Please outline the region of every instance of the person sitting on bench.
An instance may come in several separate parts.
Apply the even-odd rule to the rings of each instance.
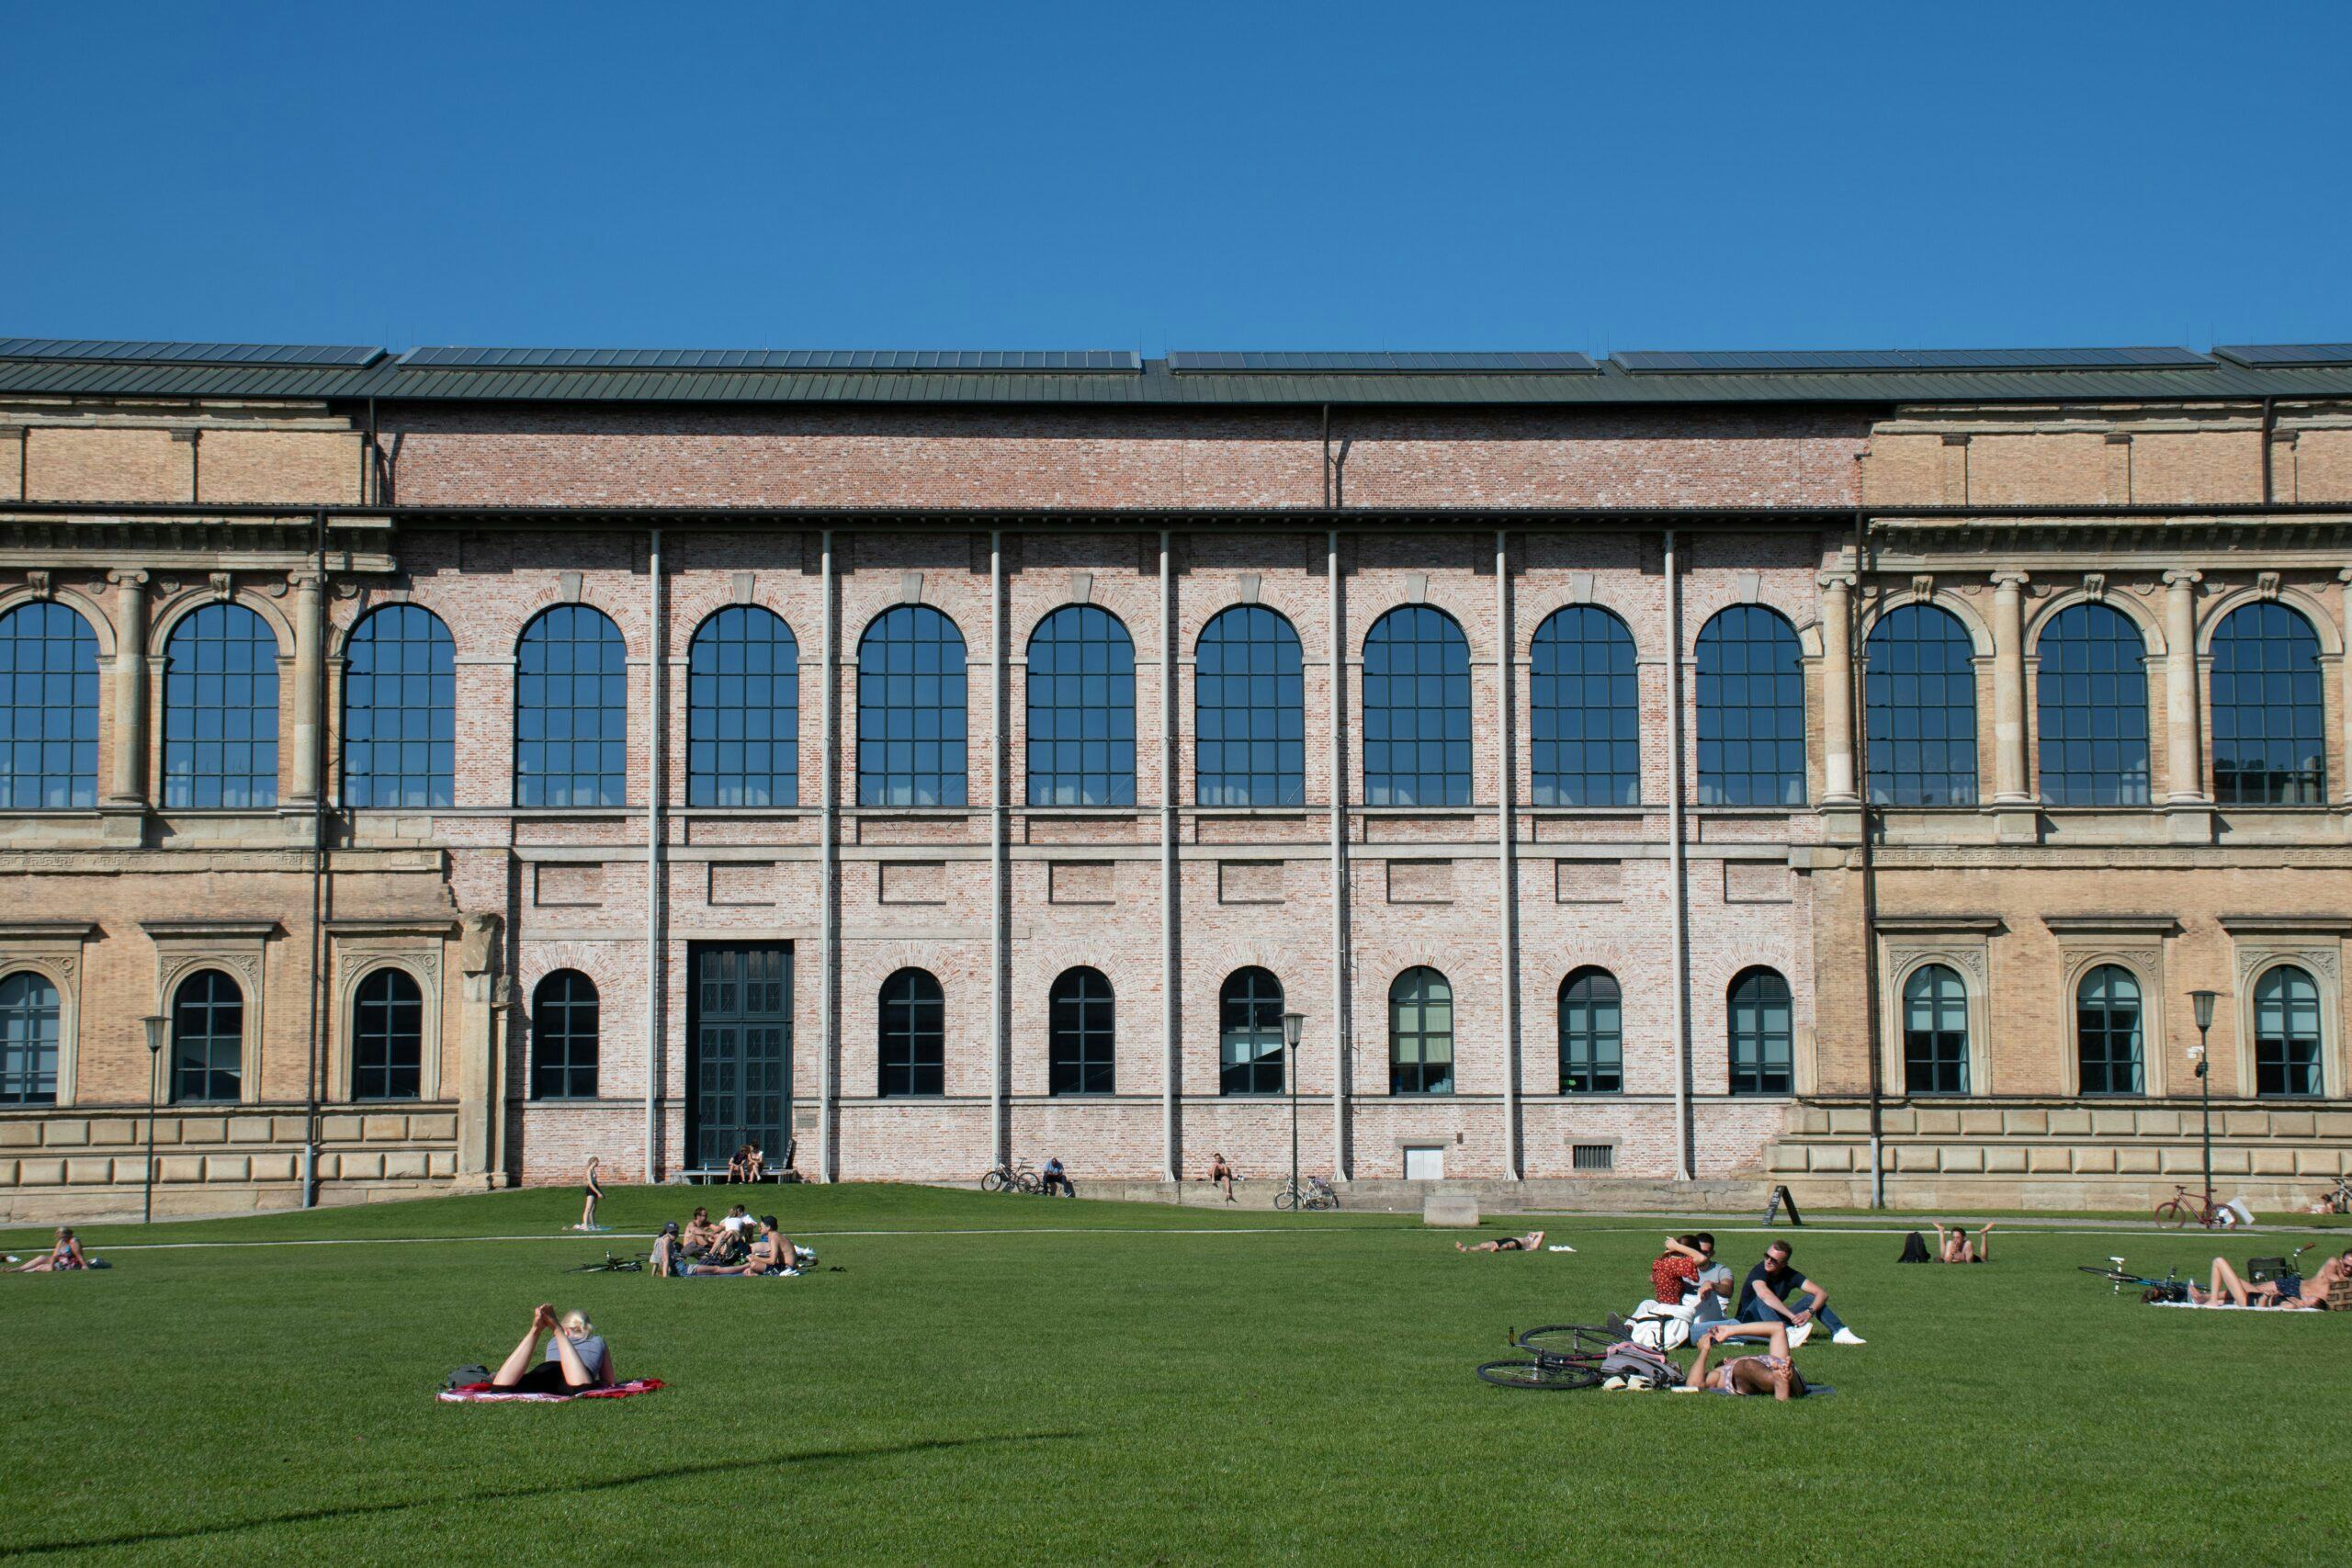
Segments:
[[[1043,1195],[1055,1196],[1057,1189],[1064,1195],[1075,1198],[1075,1190],[1059,1158],[1056,1156],[1048,1157],[1041,1176]]]
[[[745,1180],[755,1185],[764,1179],[766,1168],[766,1156],[759,1145],[754,1141],[745,1145]]]
[[[563,1393],[612,1385],[616,1381],[610,1349],[583,1312],[574,1309],[558,1317],[550,1303],[536,1306],[528,1330],[492,1379],[492,1388],[523,1392]],[[543,1359],[532,1364],[541,1336],[550,1336]]]
[[[1468,1246],[1457,1241],[1455,1245],[1458,1251],[1495,1253],[1517,1251],[1532,1252],[1539,1248],[1546,1233],[1541,1229],[1521,1235],[1506,1237]]]
[[[1211,1185],[1221,1188],[1227,1202],[1237,1201],[1233,1184],[1237,1179],[1235,1169],[1220,1150],[1213,1155],[1207,1179]]]
[[[1988,1221],[1977,1234],[1973,1244],[1965,1228],[1956,1225],[1949,1230],[1939,1222],[1931,1222],[1939,1235],[1936,1261],[1943,1263],[1989,1263],[1989,1233],[1996,1222]]]
[[[1807,1385],[1790,1359],[1791,1343],[1787,1327],[1777,1320],[1768,1324],[1719,1324],[1703,1332],[1697,1340],[1699,1353],[1689,1371],[1683,1391],[1714,1390],[1738,1395],[1770,1395],[1781,1402],[1806,1394]],[[1713,1348],[1735,1338],[1767,1340],[1766,1353],[1728,1359],[1710,1371],[1707,1365]]]
[[[22,1272],[68,1271],[86,1269],[90,1266],[71,1226],[58,1226],[51,1248],[42,1255],[30,1259],[14,1271]]]
[[[728,1179],[730,1184],[748,1181],[751,1145],[746,1143],[740,1146],[730,1157],[728,1168]]]

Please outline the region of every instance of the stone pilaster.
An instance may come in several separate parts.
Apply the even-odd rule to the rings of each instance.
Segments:
[[[1851,633],[1851,595],[1855,580],[1851,573],[1831,572],[1817,579],[1821,594],[1820,621],[1823,635],[1822,704],[1824,747],[1824,807],[1852,807],[1858,803],[1853,715],[1853,684],[1855,677]]]
[[[289,807],[311,809],[318,799],[322,773],[322,683],[323,676],[322,577],[314,571],[289,573],[288,581],[294,591],[295,652],[293,671],[291,734],[294,741]]]
[[[113,743],[107,806],[117,810],[140,811],[145,807],[146,716],[148,687],[146,571],[127,570],[108,572],[108,581],[116,586],[116,651],[113,666]]]
[[[2202,754],[2201,715],[2197,644],[2196,589],[2203,574],[2191,569],[2165,571],[2165,705],[2167,745],[2167,777],[2165,802],[2171,818],[2171,837],[2175,841],[2210,842],[2212,835],[2211,796],[2206,786]]]
[[[1993,572],[1995,803],[1999,806],[2031,806],[2027,746],[2026,703],[2021,601],[2029,575],[2020,571]]]

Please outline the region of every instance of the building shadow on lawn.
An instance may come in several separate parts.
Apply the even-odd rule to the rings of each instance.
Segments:
[[[0,1547],[0,1556],[28,1556],[220,1536],[266,1527],[387,1515],[410,1509],[595,1493],[673,1479],[810,1463],[870,1461],[963,1448],[1068,1440],[1082,1434],[1070,1430],[926,1439],[870,1447],[820,1450],[669,1466],[605,1478],[508,1488],[486,1488],[427,1497],[285,1511],[241,1520]]]

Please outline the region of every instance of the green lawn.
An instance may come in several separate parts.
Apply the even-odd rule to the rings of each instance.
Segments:
[[[0,1552],[138,1562],[532,1562],[835,1559],[933,1562],[1576,1560],[1652,1564],[1687,1555],[1791,1562],[2120,1562],[2250,1551],[2295,1562],[2339,1558],[2352,1507],[2341,1471],[2352,1428],[2352,1319],[2159,1311],[2118,1299],[2073,1267],[2115,1253],[2202,1269],[2211,1238],[2000,1233],[1991,1269],[1897,1268],[1898,1235],[1807,1231],[1797,1251],[1871,1343],[1801,1350],[1800,1366],[1840,1393],[1809,1403],[1497,1390],[1474,1378],[1510,1325],[1594,1319],[1641,1296],[1660,1225],[1605,1216],[1556,1223],[1577,1254],[1466,1258],[1406,1216],[1299,1217],[854,1186],[770,1192],[770,1204],[839,1271],[779,1281],[675,1281],[561,1273],[608,1243],[558,1235],[578,1201],[557,1190],[87,1233],[118,1267],[85,1277],[0,1278],[0,1326],[14,1396],[0,1411]],[[610,1335],[622,1372],[670,1382],[650,1398],[564,1406],[441,1406],[430,1395],[449,1368],[500,1359],[538,1300],[585,1306]],[[677,1213],[675,1191],[617,1190],[605,1215],[628,1231]],[[131,1249],[130,1244],[336,1239],[374,1245]],[[1762,1239],[1717,1223],[1727,1256],[1745,1261]]]

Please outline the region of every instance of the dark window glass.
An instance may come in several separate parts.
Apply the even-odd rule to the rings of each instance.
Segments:
[[[707,617],[692,640],[689,659],[687,757],[688,799],[690,807],[790,807],[797,804],[797,756],[798,697],[797,641],[785,621],[759,606],[735,604]]]
[[[690,1085],[687,1134],[697,1169],[724,1169],[734,1152],[749,1140],[775,1156],[788,1148],[792,1084],[793,953],[789,946],[694,944],[688,958],[694,980],[688,999],[686,1071]]]
[[[2132,618],[2107,605],[2086,603],[2064,610],[2050,622],[2038,641],[2037,716],[2041,798],[2051,804],[2065,806],[2143,806],[2150,801],[2149,728],[2144,641]]]
[[[243,1009],[241,988],[226,973],[206,969],[183,980],[175,990],[171,1019],[172,1071],[169,1093],[174,1102],[235,1101],[241,1097]]]
[[[372,612],[357,626],[348,642],[345,685],[344,798],[354,808],[447,807],[454,803],[454,644],[446,626],[431,612],[417,605],[394,604]]]
[[[1451,1094],[1453,1090],[1453,1006],[1449,981],[1438,971],[1425,966],[1407,970],[1392,983],[1389,995],[1392,1075],[1391,1092],[1396,1094]]]
[[[361,980],[356,993],[354,1021],[353,1096],[355,1100],[413,1100],[420,1097],[423,1048],[423,1000],[417,983],[402,970],[387,967],[375,970]]]
[[[2322,1094],[2320,995],[2310,975],[2297,966],[2280,965],[2264,972],[2254,991],[2256,1094],[2267,1097],[2305,1097]]]
[[[593,1099],[597,1096],[600,1034],[599,992],[588,976],[568,968],[548,974],[535,987],[530,1023],[532,1030],[532,1097],[538,1100]]]
[[[1622,1002],[1618,982],[1607,970],[1582,968],[1572,973],[1564,982],[1559,994],[1560,1091],[1565,1094],[1611,1093],[1623,1091]]]
[[[29,971],[19,971],[0,979],[0,1105],[50,1105],[55,1103],[61,1033],[61,1007],[58,990],[46,977]]]
[[[1635,647],[1628,629],[1615,615],[1597,607],[1578,604],[1555,611],[1537,630],[1531,648],[1531,735],[1533,803],[1540,807],[1634,806],[1640,804],[1640,720]]]
[[[2078,985],[2076,998],[2077,1045],[2081,1092],[2086,1095],[2143,1093],[2142,1026],[2142,996],[2134,976],[2120,965],[2104,964],[2092,969]]]
[[[1284,998],[1280,982],[1266,969],[1252,966],[1237,970],[1225,981],[1220,998],[1221,1044],[1221,1093],[1227,1095],[1278,1094],[1284,1090],[1284,1046],[1282,1025]]]
[[[1136,799],[1136,719],[1135,654],[1131,637],[1118,618],[1093,605],[1071,605],[1055,611],[1041,622],[1029,642],[1026,681],[1027,798],[1031,806],[1132,806]]]
[[[1363,746],[1365,800],[1369,806],[1462,806],[1471,803],[1472,756],[1469,649],[1460,626],[1443,611],[1410,604],[1383,615],[1366,636],[1363,650]]]
[[[0,616],[0,809],[81,809],[96,804],[98,696],[97,642],[89,626],[74,610],[56,603],[26,604]]]
[[[881,987],[878,1015],[879,1094],[884,1097],[939,1096],[944,1093],[944,1008],[943,989],[935,977],[922,969],[909,968],[893,973]]]
[[[1740,604],[1721,611],[1703,626],[1696,644],[1698,799],[1702,806],[1799,807],[1805,803],[1805,715],[1801,648],[1793,628],[1778,614],[1760,605]]]
[[[1770,968],[1747,969],[1736,976],[1729,990],[1730,1092],[1734,1094],[1788,1094],[1792,1089],[1792,1008],[1790,989],[1784,977]]]
[[[2211,645],[2211,719],[2215,799],[2225,804],[2321,804],[2325,800],[2325,727],[2319,644],[2312,626],[2294,610],[2277,603],[2253,603],[2231,612],[2216,629]]]
[[[1296,635],[1287,620],[1272,610],[1258,605],[1236,605],[1218,614],[1204,629],[1195,647],[1196,802],[1217,807],[1296,807],[1304,802],[1304,699],[1302,650]]]
[[[1115,1091],[1114,995],[1107,978],[1092,968],[1080,967],[1066,971],[1052,986],[1049,999],[1051,1045],[1049,1089],[1052,1094],[1108,1094]]]
[[[902,604],[885,612],[868,626],[860,643],[857,671],[859,805],[885,807],[961,807],[967,804],[967,650],[959,630],[944,614],[924,604]]]
[[[164,804],[169,807],[202,808],[266,808],[277,803],[278,642],[260,615],[242,605],[214,603],[193,612],[175,626],[166,646],[164,740]]]
[[[625,804],[628,696],[625,648],[616,626],[600,611],[584,604],[563,604],[547,610],[525,628],[517,647],[515,803],[526,807],[612,807]]]
[[[1947,966],[1930,964],[1912,972],[1904,987],[1904,1042],[1906,1091],[1915,1094],[1955,1094],[1968,1091],[1968,1024],[1965,989],[1958,974]]]
[[[1951,613],[1931,605],[1912,604],[1891,610],[1875,624],[1866,642],[1866,691],[1871,800],[1875,804],[1902,806],[1969,806],[1977,799],[1973,647],[1965,630]]]

